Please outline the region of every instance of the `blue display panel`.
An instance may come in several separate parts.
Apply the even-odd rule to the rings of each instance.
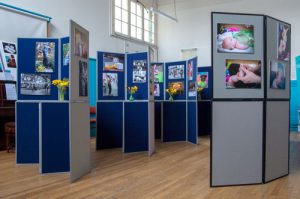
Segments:
[[[148,67],[148,55],[145,51],[145,53],[141,53],[127,54],[127,86],[130,87],[135,86],[139,87],[137,92],[134,96],[135,100],[148,100],[148,72],[149,72]],[[136,63],[140,63],[142,62],[144,63],[143,67]],[[129,93],[128,91],[127,99],[129,99]]]
[[[97,105],[97,144],[96,148],[99,149],[118,148],[122,147],[123,135],[123,102],[98,102]]]
[[[196,84],[197,76],[197,68],[198,58],[196,57],[187,61],[187,76],[188,84],[187,82],[188,90],[188,100],[197,100],[197,88]]]
[[[149,130],[148,121],[148,102],[125,102],[124,105],[125,105],[124,109],[125,113],[124,114],[125,118],[124,119],[125,121],[124,126],[125,124],[124,135],[124,152],[127,153],[131,152],[148,151],[148,128]]]
[[[66,172],[70,170],[70,166],[69,147],[70,149],[69,140],[69,103],[42,103],[42,109],[41,107],[42,115],[42,124],[41,147],[42,151],[41,158],[41,172],[43,173]]]
[[[161,123],[162,118],[161,116],[162,112],[161,110],[162,106],[162,102],[155,102],[155,139],[161,139],[161,133],[162,121]]]
[[[125,62],[125,54],[118,53],[102,52],[98,52],[97,54],[98,70],[98,100],[124,100],[125,98],[125,69],[126,71]],[[107,81],[108,82],[109,80],[110,84],[108,85]],[[102,80],[105,79],[105,81]]]
[[[165,69],[164,63],[152,63],[150,64],[151,68],[150,70],[153,70],[154,76],[154,99],[157,100],[164,100],[165,93],[164,86],[164,77],[165,79],[164,71],[164,67]]]
[[[198,67],[197,81],[198,87],[202,85],[202,86],[206,88],[204,88],[201,93],[201,100],[211,100],[212,96],[212,77],[213,79],[212,72],[212,67]]]
[[[197,101],[189,101],[188,104],[188,137],[188,141],[193,143],[195,144],[199,143],[197,141],[198,137],[197,126]]]
[[[174,100],[186,100],[187,98],[187,94],[188,92],[186,84],[187,77],[186,68],[186,61],[181,61],[179,62],[175,62],[165,63],[165,77],[166,85],[165,83],[166,90],[169,86],[169,84],[178,83],[181,85],[183,84],[183,91],[181,94],[177,95],[174,96]],[[170,94],[166,93],[166,100],[169,99],[169,95]]]
[[[16,160],[17,164],[28,164],[39,163],[39,103],[35,103],[17,102],[16,105],[16,125],[17,129],[16,138]]]
[[[163,140],[164,142],[175,141],[186,141],[186,129],[186,102],[164,102],[163,105]]]
[[[60,48],[61,48],[60,54],[61,60],[61,74],[60,76],[63,81],[64,78],[69,79],[69,75],[70,59],[70,48],[69,37],[63,37],[65,38],[61,38],[61,44]],[[65,100],[69,100],[69,89],[68,87],[65,96]]]
[[[59,67],[58,69],[59,62],[58,58],[59,54],[58,55],[59,44],[58,39],[39,39],[19,38],[18,41],[18,100],[58,100],[58,91],[57,87],[51,84],[51,80],[58,79],[58,75]],[[30,74],[39,75],[45,77],[50,75],[50,84],[44,82],[39,84],[37,81],[30,81],[23,83],[23,87],[21,84],[22,80],[21,79],[21,74]],[[36,53],[37,44],[42,43],[49,43],[47,42],[54,43],[53,49],[45,47],[41,50],[43,51],[38,53],[43,55],[47,52],[54,56],[48,59],[44,59]],[[49,65],[49,63],[54,66],[53,72],[36,72],[36,66],[39,62],[43,62],[43,65]],[[53,58],[54,62],[51,61]],[[52,52],[54,48],[54,53]],[[23,88],[26,87],[26,89]]]

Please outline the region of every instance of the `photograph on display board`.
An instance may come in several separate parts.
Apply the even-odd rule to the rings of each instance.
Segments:
[[[3,74],[1,78],[3,80],[11,80],[16,81],[17,79],[17,53],[16,44],[7,42],[2,42],[2,46],[3,50],[0,55],[1,57]]]
[[[85,59],[87,59],[88,53],[88,37],[87,35],[76,28],[75,29],[75,34],[74,32],[75,37],[75,41],[74,52],[75,56],[81,57]]]
[[[285,84],[286,79],[285,70],[285,65],[282,63],[275,61],[270,61],[270,88],[275,89],[285,89]]]
[[[183,94],[184,92],[184,82],[169,82],[168,87],[168,88],[172,88],[177,90],[177,94]]]
[[[168,79],[184,79],[184,65],[170,65],[172,66],[168,66]]]
[[[87,62],[83,61],[80,60],[79,63],[79,95],[80,97],[84,97],[88,96],[88,66]]]
[[[191,61],[188,61],[188,70],[187,68],[188,72],[188,80],[193,80],[193,61],[189,60]]]
[[[53,42],[36,42],[35,67],[35,71],[38,72],[49,73],[53,73],[55,69],[55,43]]]
[[[208,72],[198,72],[197,79],[197,83],[198,87],[203,88],[208,88],[208,80],[209,82]]]
[[[160,89],[159,84],[154,84],[154,96],[159,97],[160,95]]]
[[[70,59],[70,44],[68,43],[64,44],[63,45],[63,65],[65,66],[69,65]]]
[[[121,54],[104,53],[103,56],[103,71],[124,71],[124,65],[125,55]]]
[[[147,61],[145,60],[136,60],[134,61],[133,62],[133,83],[145,83],[147,80],[147,67],[146,65]]]
[[[116,73],[104,73],[102,74],[103,90],[103,96],[118,96],[118,74]]]
[[[278,50],[277,48],[278,59],[284,61],[289,61],[290,57],[290,30],[289,26],[282,23],[278,23]]]
[[[50,95],[51,89],[51,78],[50,74],[31,74],[21,73],[21,81],[20,85],[21,85],[20,91],[21,95]]]
[[[254,88],[258,89],[261,88],[261,80],[262,82],[261,73],[261,61],[257,60],[226,60],[226,64],[225,69],[226,69],[225,76],[225,82],[226,88],[230,89],[241,88]]]
[[[195,82],[189,82],[188,89],[188,96],[191,97],[195,97],[197,93],[196,90],[196,86]]]
[[[254,52],[254,26],[252,25],[240,24],[224,24],[218,23],[217,28],[217,51],[221,53],[238,53],[253,54]]]
[[[161,63],[153,63],[155,64],[151,64],[152,68],[153,68],[154,76],[154,82],[157,83],[163,83],[163,74],[164,76],[163,68],[163,64]]]

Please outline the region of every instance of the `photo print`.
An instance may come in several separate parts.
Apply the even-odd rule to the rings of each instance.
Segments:
[[[21,84],[20,82],[21,87],[20,91],[21,95],[50,95],[51,91],[51,78],[50,74],[31,74],[21,73]]]
[[[36,72],[49,73],[53,73],[55,69],[55,43],[53,42],[36,42],[35,69]]]
[[[188,80],[193,80],[193,61],[189,60],[191,61],[188,61],[188,70],[187,68],[188,72]]]
[[[163,68],[163,64],[161,63],[154,63],[152,64],[151,65],[152,70],[153,68],[154,78],[154,82],[157,83],[163,83],[163,78],[164,80],[163,75],[164,75]]]
[[[3,49],[5,54],[11,54],[15,55],[17,54],[16,45],[12,43],[4,42],[1,44],[3,45]]]
[[[197,93],[196,90],[196,86],[195,82],[189,82],[188,89],[188,96],[191,97],[195,97]]]
[[[198,72],[197,79],[197,83],[198,87],[203,88],[208,88],[208,82],[209,78],[208,76],[208,72]]]
[[[154,96],[159,97],[160,95],[160,89],[159,84],[155,83],[154,86]]]
[[[103,55],[103,63],[104,61],[103,67],[103,71],[115,71],[119,72],[124,71],[124,65],[125,55],[121,54],[105,53]]]
[[[102,74],[103,90],[103,96],[114,96],[114,97],[118,96],[118,74],[116,73],[104,73]]]
[[[70,61],[70,43],[66,43],[64,44],[63,45],[63,64],[64,66],[68,66]]]
[[[88,96],[88,66],[87,62],[83,61],[80,60],[79,63],[79,95],[80,97],[84,97]]]
[[[275,89],[285,89],[286,85],[285,65],[282,63],[275,61],[270,61],[270,88]]]
[[[134,61],[133,62],[133,83],[145,83],[147,80],[147,67],[146,65],[147,61],[145,60],[136,60]]]
[[[75,41],[74,52],[75,56],[81,57],[85,59],[87,59],[88,53],[88,37],[87,35],[76,28],[75,29],[75,34],[74,32],[75,37]]]
[[[262,82],[261,73],[261,61],[257,60],[226,60],[226,63],[225,70],[226,68],[225,77],[226,88],[230,89],[239,88],[254,88],[258,89],[261,88],[261,80]]]
[[[224,24],[218,23],[217,28],[217,51],[221,53],[238,53],[253,54],[254,52],[254,26],[252,25],[238,24]]]
[[[168,66],[168,79],[184,79],[184,65],[171,65],[173,66]]]
[[[289,61],[290,57],[290,30],[289,26],[282,23],[278,23],[278,47],[277,52],[278,56],[278,60],[285,61]]]
[[[3,80],[11,80],[16,81],[17,79],[17,53],[16,44],[14,43],[5,42],[1,42],[1,46],[0,50],[1,64],[2,65],[0,70],[3,72],[0,78]]]
[[[168,84],[168,88],[172,88],[176,89],[178,94],[184,94],[184,82],[171,82]]]

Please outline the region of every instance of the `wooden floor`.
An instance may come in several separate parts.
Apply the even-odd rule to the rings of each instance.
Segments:
[[[149,157],[144,153],[139,153],[127,155],[123,155],[119,149],[99,151],[93,152],[92,156],[93,168],[92,172],[77,182],[72,184],[69,183],[69,176],[67,173],[61,174],[39,175],[37,166],[15,166],[15,153],[0,152],[0,198],[87,198],[110,199],[175,199],[179,198],[186,199],[198,199],[205,198],[228,199],[240,198],[244,199],[277,198],[283,199],[292,198],[300,198],[300,135],[291,135],[291,159],[290,164],[291,168],[289,176],[280,179],[264,185],[241,186],[221,188],[209,188],[209,138],[201,138],[200,145],[194,145],[182,142],[172,143],[157,143],[157,152],[154,156]],[[92,140],[92,146],[96,145]]]

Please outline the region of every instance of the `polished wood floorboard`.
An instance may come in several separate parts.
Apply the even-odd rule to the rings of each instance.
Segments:
[[[153,157],[148,157],[146,153],[138,153],[126,155],[122,154],[120,149],[107,150],[92,152],[92,163],[93,167],[92,172],[73,184],[69,184],[69,173],[58,174],[40,175],[38,172],[38,166],[26,165],[28,166],[15,166],[15,153],[10,153],[0,152],[0,198],[71,198],[124,199],[200,199],[204,198],[225,199],[233,199],[237,198],[246,199],[259,199],[263,198],[274,199],[300,198],[300,135],[293,134],[291,138],[290,175],[280,179],[264,185],[238,186],[233,187],[209,188],[209,160],[210,156],[209,143],[209,138],[200,138],[200,145],[193,145],[185,142],[165,143],[157,142],[157,152]],[[92,151],[95,151],[95,141],[92,139]]]

